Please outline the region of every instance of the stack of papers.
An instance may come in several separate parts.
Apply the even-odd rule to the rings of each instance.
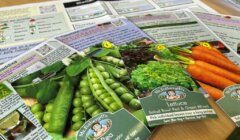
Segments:
[[[222,109],[240,127],[240,111],[232,106],[240,106],[240,67],[240,17],[225,15],[220,14],[199,0],[134,0],[106,1],[88,0],[84,1],[68,0],[62,0],[0,8],[0,139],[80,139],[92,140],[99,139],[146,139],[151,136],[150,127],[188,121],[200,120],[208,118],[217,118],[216,114],[205,98],[213,98]]]

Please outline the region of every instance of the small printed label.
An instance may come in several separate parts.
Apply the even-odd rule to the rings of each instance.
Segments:
[[[183,87],[179,86],[163,86],[155,89],[151,92],[151,95],[140,99],[141,104],[146,115],[146,116],[149,126],[154,126],[172,123],[179,122],[196,120],[208,118],[212,118],[216,117],[215,111],[211,108],[207,101],[201,93],[189,91],[189,90]]]
[[[137,140],[147,139],[150,135],[151,133],[146,126],[124,109],[122,109],[112,114],[108,112],[102,113],[92,118],[85,123],[77,133],[77,139],[80,140],[97,140],[95,139],[107,140],[111,139],[118,140],[122,139],[127,140],[131,140],[136,139]]]

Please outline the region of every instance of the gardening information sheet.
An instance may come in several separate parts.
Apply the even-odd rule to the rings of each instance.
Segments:
[[[194,12],[195,15],[203,22],[213,31],[228,45],[236,52],[240,55],[240,35],[239,37],[240,29],[240,18],[238,17],[223,15],[219,15],[206,13],[198,12]]]
[[[72,29],[72,26],[69,24],[68,19],[63,7],[62,8],[61,3],[53,2],[47,2],[45,3],[36,4],[32,4],[26,5],[0,9],[0,64],[5,62],[13,58],[35,46],[49,37],[55,36],[55,35],[69,31]]]
[[[189,8],[193,10],[199,11],[203,11],[216,12],[198,0],[186,0],[179,2],[175,0],[140,0],[107,2],[101,1],[91,0],[82,2],[73,0],[66,0],[64,1],[57,1],[37,3],[3,8],[0,9],[0,65],[7,61],[32,48],[41,42],[50,37],[75,29],[79,29],[91,25],[104,22],[111,19],[111,16],[125,15],[131,13],[136,13],[148,11],[161,10],[173,10],[185,8]]]
[[[155,12],[147,12],[145,13],[128,15],[127,18],[134,23],[141,29],[154,38],[157,42],[165,44],[168,46],[174,46],[183,44],[188,43],[194,41],[203,41],[222,40],[210,30],[208,29],[206,25],[202,24],[202,23],[192,12],[188,11],[173,11],[171,12],[161,12],[163,13]],[[237,54],[232,47],[229,47],[232,45],[226,44],[228,47],[228,51],[224,51],[224,54],[230,59],[234,62],[239,65],[240,63],[240,59]]]

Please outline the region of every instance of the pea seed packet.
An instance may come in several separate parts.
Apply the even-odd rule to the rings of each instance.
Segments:
[[[147,139],[151,133],[146,126],[137,120],[137,119],[130,115],[130,113],[124,109],[122,109],[112,114],[110,113],[103,113],[95,117],[91,118],[88,122],[84,124],[78,132],[76,136],[79,140],[83,139],[92,140],[100,138],[103,139],[123,139],[127,140],[138,139]]]
[[[218,100],[217,103],[234,122],[236,123],[237,127],[240,127],[240,112],[237,108],[240,104],[240,86],[238,83],[237,85],[233,85],[228,87],[223,91],[224,95],[224,97]]]
[[[97,44],[85,49],[79,53],[73,53],[69,56],[61,60],[57,61],[30,74],[12,82],[11,84],[18,94],[25,102],[37,120],[39,125],[43,127],[53,139],[62,139],[66,138],[83,140],[82,139],[90,140],[99,139],[147,139],[152,134],[147,124],[145,116],[133,86],[130,82],[130,77],[122,59],[118,47],[110,42],[105,40]],[[4,93],[8,90],[2,84],[1,88]]]

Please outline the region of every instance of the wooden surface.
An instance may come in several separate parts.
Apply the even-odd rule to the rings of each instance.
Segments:
[[[223,140],[227,138],[231,133],[235,127],[234,123],[225,115],[215,103],[213,100],[209,99],[210,104],[211,104],[217,113],[219,118],[215,119],[209,119],[200,121],[192,122],[187,122],[167,125],[159,127],[155,130],[152,136],[151,140]],[[203,3],[204,2],[219,12],[223,14],[238,15],[240,16],[240,13],[237,8],[231,7],[233,5],[227,3],[222,0],[203,0]],[[10,6],[14,5],[30,3],[36,2],[47,1],[45,0],[0,0],[0,7]]]

